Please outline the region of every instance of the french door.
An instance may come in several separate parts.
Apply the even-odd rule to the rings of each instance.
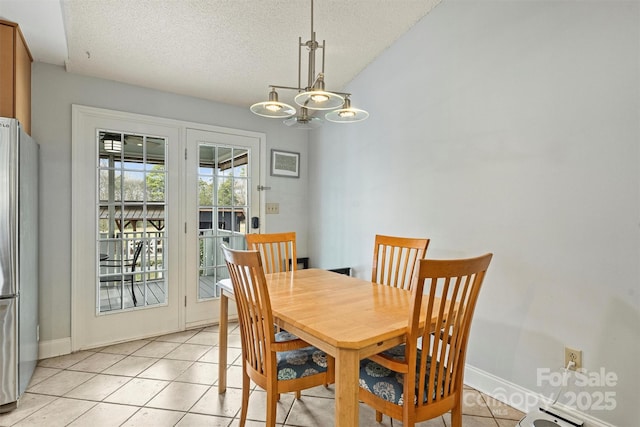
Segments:
[[[183,330],[191,326],[208,324],[219,320],[216,282],[228,275],[219,248],[222,243],[234,248],[245,248],[244,233],[259,231],[261,203],[258,187],[265,174],[264,134],[242,131],[74,105],[72,145],[72,302],[71,351]]]
[[[220,248],[221,243],[235,249],[245,249],[244,233],[259,232],[260,202],[258,187],[260,172],[260,136],[193,129],[186,129],[187,153],[186,179],[187,233],[186,258],[190,261],[187,266],[186,319],[187,327],[219,321],[219,292],[214,283],[229,276]]]

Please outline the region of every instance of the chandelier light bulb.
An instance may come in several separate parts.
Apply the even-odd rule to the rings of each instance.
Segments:
[[[299,106],[307,108],[311,110],[331,110],[340,107],[344,102],[344,98],[340,95],[336,93],[317,90],[311,90],[313,91],[303,92],[297,95],[294,100]]]
[[[352,107],[350,99],[346,96],[343,106],[343,108],[336,110],[330,112],[325,115],[325,119],[332,122],[341,123],[352,123],[361,121],[365,120],[369,117],[369,113],[363,110]]]
[[[349,110],[343,110],[339,112],[338,115],[343,118],[348,118],[353,117],[356,115],[355,111]]]
[[[314,94],[316,95],[312,95],[311,98],[314,102],[319,103],[325,102],[329,100],[329,98],[327,95],[321,94]]]
[[[282,108],[280,105],[271,103],[265,105],[265,108],[271,111],[276,112],[280,111]]]
[[[267,101],[257,103],[252,105],[249,109],[255,114],[269,118],[285,118],[296,114],[296,110],[292,106],[278,101],[278,96],[274,88],[269,94],[269,100]]]

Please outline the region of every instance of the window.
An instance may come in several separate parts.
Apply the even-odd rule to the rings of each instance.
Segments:
[[[99,252],[99,276],[97,281],[98,291],[98,312],[104,313],[133,308],[167,304],[166,266],[164,254],[167,247],[166,228],[166,192],[167,173],[165,160],[167,143],[165,138],[146,135],[131,134],[101,129],[97,134],[98,154],[98,223],[97,237]]]
[[[201,141],[198,150],[198,179],[199,279],[198,300],[219,297],[219,291],[215,284],[218,280],[228,277],[227,268],[219,248],[221,243],[234,248],[244,247],[244,234],[248,232],[247,219],[249,208],[248,184],[249,178],[247,173],[249,150],[244,148],[222,146]]]

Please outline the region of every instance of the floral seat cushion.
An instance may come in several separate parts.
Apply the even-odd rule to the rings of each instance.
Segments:
[[[276,353],[276,357],[278,373],[278,380],[288,380],[326,372],[327,368],[327,357],[325,353],[312,346],[290,351]],[[298,338],[294,335],[284,331],[276,334],[275,338],[277,342],[284,342]]]
[[[360,375],[359,384],[362,388],[383,399],[398,405],[403,405],[404,399],[403,393],[404,381],[404,374],[395,372],[378,364],[368,359],[363,359],[360,363]],[[382,354],[390,358],[401,361],[405,361],[405,345],[403,344],[382,352]],[[420,350],[417,351],[417,364],[416,369],[419,369],[421,354]],[[429,383],[425,381],[425,396],[428,396]],[[430,370],[431,360],[430,357],[427,361],[427,370]],[[419,372],[415,372],[417,386]],[[416,387],[416,396],[418,391]],[[418,402],[414,401],[414,404]]]

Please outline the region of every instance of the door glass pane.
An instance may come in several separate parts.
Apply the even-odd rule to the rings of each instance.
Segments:
[[[222,243],[232,248],[245,249],[244,235],[247,231],[247,216],[249,211],[248,194],[249,187],[247,169],[249,154],[247,149],[223,146],[204,142],[199,144],[198,171],[198,186],[199,256],[199,276],[198,299],[201,300],[220,296],[214,283],[229,276],[220,248]]]
[[[99,202],[97,219],[98,273],[96,284],[98,292],[97,310],[101,313],[110,313],[122,310],[166,304],[168,288],[166,280],[167,272],[164,254],[166,247],[166,138],[100,130],[97,136],[99,158],[97,164]]]

